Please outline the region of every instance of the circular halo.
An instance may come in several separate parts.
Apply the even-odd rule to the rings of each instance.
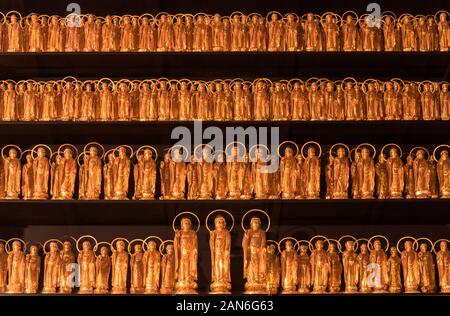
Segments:
[[[439,15],[442,13],[444,13],[448,16],[446,17],[450,17],[450,13],[449,12],[444,10],[439,10],[441,11],[436,12],[433,17],[433,18],[436,24],[437,23],[439,22]]]
[[[276,240],[268,239],[270,240],[266,240],[266,248],[268,244],[271,243],[275,244],[276,245],[276,249],[278,250],[278,253],[280,253],[278,249],[279,248],[279,242],[276,241]]]
[[[228,153],[230,146],[235,144],[240,145],[243,150],[242,158],[244,156],[247,151],[246,145],[238,141],[234,141],[227,144],[227,146],[225,148],[225,153],[226,157],[230,157],[232,155]],[[235,147],[239,147],[237,146],[233,146],[233,148]]]
[[[113,239],[110,244],[111,248],[112,251],[116,251],[115,247],[114,249],[114,244],[117,244],[118,241],[124,241],[129,247],[130,242],[130,240],[129,242],[126,238],[120,237],[116,237],[118,238]]]
[[[313,144],[317,146],[319,150],[319,155],[316,157],[320,158],[322,154],[322,148],[318,142],[313,141],[309,141],[307,142],[303,145],[302,146],[300,152],[303,158],[305,159],[307,158],[304,154],[304,150],[306,146],[306,145],[311,144]]]
[[[334,144],[330,149],[329,152],[329,156],[332,156],[333,158],[333,154],[332,149],[333,151],[334,147],[338,146],[345,147],[347,150],[347,155],[351,154],[350,153],[350,150],[348,146],[346,144],[342,143],[338,143]]]
[[[6,19],[4,14],[1,12],[0,13],[0,25],[2,25],[6,23]]]
[[[48,151],[48,158],[50,158],[51,157],[53,153],[51,149],[48,145],[42,144],[38,144],[36,145],[32,148],[31,152],[33,159],[35,159],[34,154],[35,153],[37,153],[37,149],[40,147],[43,147],[47,149]]]
[[[107,150],[103,158],[102,159],[105,164],[109,163],[109,159],[107,163],[107,160],[108,158],[110,153],[113,153],[116,158],[115,153],[115,148],[113,148],[108,150]]]
[[[278,243],[278,249],[279,253],[282,253],[281,248],[282,242],[285,241],[290,240],[295,241],[293,247],[295,251],[295,246],[297,245],[298,241],[298,240],[293,237],[289,236],[287,237],[285,237],[281,239]]]
[[[423,150],[427,153],[427,160],[430,156],[430,154],[428,150],[424,147],[420,146],[415,146],[417,147],[412,148],[409,153],[410,156],[411,154],[414,158],[416,155],[417,149],[418,150],[420,149]],[[415,150],[416,152],[414,152]]]
[[[343,79],[342,80],[340,84],[342,90],[344,90],[345,84],[348,82],[352,82],[356,85],[358,82],[355,78],[351,77],[347,77]],[[352,10],[351,12],[353,12]]]
[[[132,254],[132,245],[137,242],[140,241],[141,243],[142,248],[144,249],[144,241],[141,239],[135,239],[131,240],[128,244],[127,250],[129,254]]]
[[[120,145],[115,148],[114,149],[114,154],[118,153],[120,148],[125,148],[129,150],[130,151],[130,155],[128,157],[130,158],[134,156],[134,152],[133,148],[129,145]]]
[[[164,245],[167,243],[171,243],[174,244],[174,241],[172,240],[166,240],[162,242],[159,247],[159,251],[162,256],[164,255],[164,251],[165,249]]]
[[[73,145],[68,143],[67,144],[63,144],[58,147],[57,152],[58,154],[63,153],[66,148],[69,147],[73,149],[74,150],[73,154],[75,154],[75,157],[78,157],[79,153],[77,147]]]
[[[155,147],[154,147],[150,145],[145,145],[140,147],[136,150],[138,151],[135,151],[135,155],[138,156],[140,151],[142,150],[149,149],[153,151],[154,153],[153,157],[152,157],[155,162],[158,158],[158,152]]]
[[[277,154],[280,158],[284,158],[285,156],[281,155],[280,150],[283,144],[292,144],[294,145],[296,149],[296,153],[294,155],[295,158],[299,153],[299,148],[297,144],[295,142],[291,141],[283,141],[277,148]],[[285,152],[287,148],[285,148],[284,153],[285,155]]]
[[[441,242],[444,241],[447,243],[447,247],[450,242],[450,240],[446,239],[440,239],[438,240],[437,241],[433,243],[433,251],[436,255],[437,251],[436,250],[436,245]]]
[[[111,245],[110,243],[105,241],[101,241],[101,242],[96,243],[94,247],[93,248],[94,253],[95,253],[99,250],[99,246],[102,245],[106,245],[110,247],[107,247],[108,251],[110,251]]]
[[[103,83],[107,83],[111,90],[115,90],[115,83],[112,79],[108,78],[105,77],[100,79],[95,82],[95,89],[96,91],[100,91],[100,87],[101,87]]]
[[[345,236],[341,236],[337,241],[337,246],[340,252],[343,253],[342,240],[347,238],[352,239],[353,239],[354,243],[353,246],[353,250],[356,252],[358,248],[358,239],[355,237],[351,235],[343,235]]]
[[[143,247],[144,251],[147,251],[148,249],[148,244],[147,246],[148,242],[147,241],[152,239],[159,240],[161,244],[160,245],[164,243],[164,242],[160,237],[156,236],[150,236],[146,237],[143,241]]]
[[[168,152],[172,160],[172,150],[175,148],[181,148],[183,149],[183,157],[182,161],[185,161],[189,159],[189,153],[188,149],[185,146],[181,145],[174,145],[168,149]],[[186,156],[185,158],[184,156],[185,154]]]
[[[307,248],[310,250],[311,249],[311,245],[309,241],[307,240],[298,240],[294,247],[296,250],[298,252],[300,248],[301,243],[306,243],[308,244]]]
[[[96,142],[91,142],[87,144],[83,147],[83,152],[81,153],[86,154],[87,152],[87,148],[90,146],[97,146],[95,147],[100,148],[102,149],[102,153],[99,157],[101,158],[99,159],[104,159],[103,158],[105,154],[105,149],[100,143]]]
[[[419,249],[420,247],[419,241],[422,240],[428,241],[428,242],[430,246],[430,252],[435,252],[434,248],[434,244],[433,243],[429,238],[425,237],[420,237],[415,240],[413,244],[413,249]]]
[[[132,81],[128,79],[121,79],[117,82],[117,86],[118,86],[124,83],[127,84],[129,92],[133,92],[134,90],[134,85]],[[115,87],[116,87],[115,83],[114,86]]]
[[[23,19],[22,15],[17,11],[11,11],[7,12],[4,16],[5,18],[5,22],[6,20],[11,14],[15,14],[18,15],[18,22],[20,23]]]
[[[372,148],[373,150],[372,160],[373,159],[375,159],[376,155],[377,152],[375,147],[372,144],[368,143],[361,143],[363,144],[359,144],[356,148],[355,151],[358,151],[358,147],[359,148],[362,146],[368,146]]]
[[[326,17],[327,15],[331,15],[336,18],[336,23],[337,25],[341,24],[342,18],[337,14],[333,12],[324,12],[320,17],[320,21],[321,25],[323,25]]]
[[[241,220],[241,226],[244,232],[246,231],[245,227],[244,226],[244,220],[248,214],[255,212],[258,212],[263,214],[267,217],[268,221],[268,224],[266,230],[265,228],[265,232],[266,232],[270,229],[271,221],[270,217],[267,212],[264,211],[260,209],[252,209],[248,211],[243,215],[243,216]]]
[[[436,157],[436,151],[440,148],[444,147],[445,148],[449,148],[450,150],[450,145],[444,144],[440,144],[442,145],[439,145],[434,149],[432,154],[433,158],[437,163],[438,161],[438,159]],[[2,155],[3,157],[3,154]]]
[[[25,158],[27,154],[32,152],[31,149],[28,149],[23,151],[21,161],[24,156]],[[33,157],[32,159],[34,159]]]
[[[208,220],[211,215],[215,213],[219,213],[220,212],[228,214],[231,217],[232,221],[231,227],[228,230],[230,233],[233,229],[235,224],[235,220],[232,214],[229,212],[223,209],[218,209],[214,210],[208,214],[205,220],[205,226],[209,232],[213,231],[209,228],[208,224]]]
[[[382,156],[384,157],[384,151],[388,146],[392,147],[396,147],[399,151],[399,157],[400,159],[403,155],[403,154],[402,150],[400,146],[394,143],[390,143],[385,145],[384,145],[381,150],[380,153],[383,154]]]
[[[273,11],[269,12],[266,16],[266,22],[270,22],[272,20],[269,20],[269,18],[270,16],[271,18],[272,14],[277,14],[278,18],[281,20],[283,19],[283,15],[280,12],[276,11]]]
[[[268,78],[258,78],[254,80],[251,85],[252,89],[254,88],[252,87],[256,87],[256,85],[260,82],[264,83],[268,85],[267,88],[270,88],[273,84],[273,82]]]
[[[418,243],[416,243],[416,239],[414,237],[410,236],[405,236],[401,238],[397,241],[396,247],[398,252],[398,253],[402,253],[402,251],[400,251],[400,242],[407,239],[408,240],[413,240],[413,248],[416,252],[417,251]]]
[[[327,241],[327,249],[330,243],[329,239],[326,237],[322,235],[316,235],[314,236],[309,240],[310,244],[309,247],[310,245],[310,251],[312,252],[314,251],[313,240],[317,239],[318,238],[322,238],[326,243]]]
[[[291,87],[291,91],[289,92],[291,92],[295,84],[303,85],[305,84],[301,79],[297,78],[293,78],[288,81],[288,87]]]
[[[381,238],[385,240],[386,242],[386,249],[385,247],[384,251],[387,252],[389,248],[389,241],[385,236],[381,235],[376,235],[369,238],[368,242],[367,246],[368,244],[368,249],[371,250],[373,249],[372,242],[373,239],[377,238]]]
[[[87,238],[90,239],[92,240],[90,241],[94,241],[94,245],[93,247],[91,243],[92,250],[96,246],[98,242],[97,242],[96,238],[90,235],[83,235],[76,240],[76,244],[75,245],[78,252],[82,251],[79,246],[80,246],[80,241]]]
[[[5,242],[5,250],[8,254],[9,253],[12,251],[10,246],[10,242],[13,241],[17,241],[21,242],[23,246],[23,248],[22,249],[23,251],[27,244],[23,239],[17,238],[11,238]]]
[[[48,240],[44,243],[42,248],[43,248],[44,255],[45,253],[46,255],[49,251],[46,250],[46,246],[51,242],[55,242],[63,247],[63,245],[62,241],[61,241],[57,239],[50,239]],[[61,251],[61,248],[60,250],[58,246],[59,251]]]
[[[207,147],[208,148],[211,150],[211,156],[214,157],[214,147],[208,144],[199,144],[196,146],[195,147],[193,152],[195,159],[202,160],[203,158],[203,149]],[[201,155],[199,158],[197,154],[199,148],[201,149]],[[208,162],[212,162],[213,160],[212,158],[211,161],[206,161]]]
[[[357,25],[359,18],[358,14],[356,12],[349,10],[351,11],[347,11],[343,13],[341,17],[341,21],[340,25],[342,26],[344,22],[344,18],[345,18],[347,14],[353,15],[355,18],[356,16],[354,24]]]
[[[176,88],[179,92],[181,89],[182,82],[183,83],[185,83],[187,87],[188,90],[190,90],[190,86],[193,84],[191,80],[189,79],[179,79],[181,80],[177,80],[176,84]]]
[[[57,156],[58,156],[62,157],[61,153],[57,152],[53,152],[51,157],[49,158],[49,162],[52,163],[55,161],[56,157]]]
[[[60,79],[61,84],[63,87],[64,88],[69,84],[77,83],[79,82],[78,79],[72,76],[66,76],[68,77],[64,77],[61,81]]]
[[[201,223],[200,220],[197,215],[192,212],[186,211],[185,211],[176,215],[174,219],[173,218],[172,227],[174,232],[178,231],[177,230],[175,226],[176,220],[179,216],[184,215],[192,215],[197,221],[198,225],[195,231],[197,233],[199,231]]]
[[[77,157],[76,159],[77,161],[78,166],[81,167],[82,165],[80,160],[83,156],[83,160],[84,158],[85,153],[80,153]],[[84,159],[83,162],[84,164]]]
[[[249,150],[249,157],[251,161],[256,161],[256,150],[260,150],[258,149],[262,148],[266,149],[267,158],[268,157],[270,156],[270,150],[266,145],[262,144],[256,144],[252,146],[251,146]],[[252,157],[252,152],[255,153],[254,157]]]
[[[148,13],[145,13],[141,15],[138,20],[139,20],[139,24],[142,25],[142,22],[143,18],[147,17],[149,21],[154,20],[154,16],[153,15]]]
[[[23,156],[23,152],[22,150],[19,146],[12,144],[8,144],[10,145],[5,145],[1,150],[1,156],[4,160],[5,158],[4,152],[9,146],[9,148],[13,148],[17,149],[20,153],[20,155],[18,157],[19,161],[22,157]]]
[[[366,245],[368,245],[369,239],[365,238],[358,238],[356,241],[357,245],[358,243],[358,248],[360,248],[359,244],[360,244],[361,241],[366,241]]]

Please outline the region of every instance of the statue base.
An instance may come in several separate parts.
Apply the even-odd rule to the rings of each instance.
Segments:
[[[310,293],[310,290],[307,288],[299,288],[298,291],[299,294],[306,294]]]
[[[44,287],[42,291],[42,294],[55,294],[56,292],[56,288],[46,288]]]
[[[187,295],[185,294],[192,295],[196,295],[199,293],[194,289],[180,289],[176,290],[175,294],[178,295]]]
[[[108,289],[95,289],[94,292],[96,294],[109,294],[109,293]]]

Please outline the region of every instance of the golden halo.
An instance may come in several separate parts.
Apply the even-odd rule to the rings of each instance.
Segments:
[[[340,25],[342,26],[344,22],[344,18],[345,18],[347,14],[353,15],[355,17],[355,21],[354,24],[357,25],[359,18],[358,14],[356,12],[349,10],[351,11],[347,11],[343,13],[341,17],[341,21]]]
[[[270,217],[267,212],[264,211],[260,209],[252,209],[248,211],[243,215],[243,216],[241,220],[241,226],[244,232],[246,231],[245,227],[244,226],[244,220],[248,214],[252,213],[253,212],[258,212],[263,214],[267,217],[268,221],[267,228],[265,229],[265,233],[266,232],[270,229],[271,221]]]
[[[37,150],[39,147],[43,147],[47,149],[48,151],[48,157],[49,159],[52,155],[52,151],[51,149],[48,145],[42,144],[38,144],[36,145],[32,148],[31,152],[33,159],[35,159],[34,155],[35,151],[37,154]]]
[[[121,147],[129,150],[130,152],[129,156],[127,157],[129,158],[133,157],[134,153],[134,152],[133,148],[129,145],[120,145],[115,148],[114,149],[114,154],[118,153],[120,148],[121,148]]]
[[[311,243],[307,240],[298,240],[294,247],[296,250],[298,252],[300,248],[301,243],[304,242],[302,243],[306,243],[309,245],[307,246],[309,250],[310,248],[311,250]]]
[[[389,146],[392,147],[396,147],[399,151],[399,157],[400,159],[403,155],[403,154],[402,150],[400,146],[394,143],[390,143],[385,145],[384,145],[381,150],[380,153],[383,154],[382,156],[384,157],[384,149]]]
[[[290,240],[295,241],[293,245],[294,251],[295,249],[296,244],[297,246],[298,240],[293,237],[289,236],[287,237],[285,237],[281,239],[278,243],[278,249],[279,253],[282,253],[281,248],[282,242],[286,240]]]
[[[337,25],[341,24],[342,18],[337,14],[333,12],[327,12],[323,13],[320,17],[320,22],[322,26],[324,22],[327,15],[331,15],[336,18],[336,23]]]
[[[442,13],[444,13],[448,16],[446,17],[450,17],[450,13],[449,12],[444,10],[439,10],[441,11],[436,12],[434,16],[433,17],[433,18],[436,24],[437,23],[439,22],[439,18],[438,16]]]
[[[140,15],[138,21],[139,19],[139,24],[142,25],[142,22],[143,18],[147,17],[149,21],[154,20],[154,16],[153,15],[148,13],[143,13],[145,14]]]
[[[416,239],[414,237],[410,236],[405,236],[401,238],[397,241],[396,247],[398,252],[401,253],[403,252],[401,251],[400,250],[400,242],[403,240],[407,239],[411,241],[412,239],[413,241],[413,248],[416,252],[417,250],[418,244],[416,243]],[[415,246],[417,247],[414,247]]]
[[[298,83],[298,84],[303,85],[305,84],[301,79],[297,78],[293,78],[288,81],[288,88],[290,85],[291,89],[292,90],[294,86],[294,85]]]
[[[273,11],[269,12],[266,16],[266,21],[268,22],[272,21],[269,19],[272,15],[273,14],[277,14],[278,18],[281,20],[283,19],[283,15],[280,12],[276,11]]]
[[[143,247],[144,251],[147,251],[148,249],[148,244],[147,246],[148,242],[147,241],[151,239],[155,239],[160,241],[162,245],[163,241],[164,242],[160,237],[156,236],[150,236],[146,237],[143,241]]]
[[[428,238],[424,237],[420,237],[415,240],[413,244],[413,249],[418,249],[420,248],[419,241],[422,240],[428,241],[428,242],[430,246],[430,252],[435,252],[434,249],[434,245],[432,241]]]
[[[115,90],[115,83],[112,79],[108,78],[105,77],[100,79],[95,82],[95,89],[96,91],[100,91],[100,87],[101,87],[103,83],[107,83],[111,90]]]
[[[166,240],[162,242],[159,247],[159,251],[162,256],[165,254],[163,253],[165,249],[164,245],[167,243],[172,243],[173,245],[174,241],[172,240]]]
[[[295,146],[296,150],[294,157],[296,157],[299,153],[299,148],[297,144],[295,142],[291,141],[283,141],[282,143],[278,145],[277,150],[277,154],[280,158],[284,158],[285,156],[281,155],[280,150],[281,146],[284,144],[293,144]],[[285,154],[287,148],[285,148],[284,153]]]
[[[375,238],[381,238],[385,240],[387,244],[386,243],[386,247],[384,251],[387,252],[389,248],[389,241],[385,236],[381,235],[374,235],[376,236],[372,236],[368,241],[368,249],[371,250],[373,249],[373,247],[371,241]],[[371,248],[372,246],[372,249]]]
[[[231,217],[232,221],[231,227],[228,230],[230,233],[233,229],[235,224],[235,220],[232,214],[229,212],[223,209],[218,209],[214,210],[208,214],[205,220],[205,226],[209,232],[213,231],[209,228],[208,224],[208,220],[211,215],[215,213],[219,213],[220,212],[228,214]]]
[[[2,25],[6,23],[6,19],[4,14],[1,12],[0,13],[0,24]]]
[[[131,240],[128,244],[127,250],[130,255],[132,252],[132,247],[133,243],[140,241],[141,243],[142,248],[144,249],[144,241],[141,239],[135,239]]]
[[[114,239],[113,239],[110,244],[111,248],[112,251],[116,251],[115,247],[114,249],[114,244],[117,244],[118,241],[123,241],[128,245],[130,244],[130,240],[129,242],[126,238],[118,237]]]
[[[21,154],[17,157],[20,161],[21,157],[22,159],[23,153],[22,149],[18,146],[13,144],[8,144],[10,145],[5,145],[1,150],[1,156],[4,160],[5,159],[4,150],[8,148],[9,146],[9,148],[13,148],[17,149],[20,153]]]
[[[107,160],[108,159],[110,152],[111,154],[111,151],[116,158],[115,153],[115,148],[113,148],[108,150],[107,150],[103,158],[102,159],[105,164],[109,163],[110,162],[109,159],[107,163]]]
[[[256,149],[265,148],[267,152],[267,155],[269,158],[270,154],[270,150],[266,145],[262,144],[256,144],[252,146],[251,146],[249,150],[249,157],[251,161],[255,161],[256,159]],[[255,153],[254,158],[252,156],[252,152],[254,152]]]
[[[74,150],[73,154],[75,154],[75,157],[78,157],[79,153],[77,147],[73,145],[68,143],[67,144],[63,144],[58,147],[57,152],[59,154],[64,152],[65,148],[69,147],[73,149]],[[64,150],[61,150],[62,149]]]
[[[23,239],[17,238],[12,238],[8,240],[5,243],[5,250],[8,254],[9,253],[12,251],[10,246],[10,242],[13,241],[17,241],[21,242],[23,246],[23,248],[22,249],[23,251],[27,244]]]
[[[450,240],[446,239],[440,239],[438,240],[437,241],[433,243],[433,251],[436,255],[437,251],[436,250],[436,245],[441,242],[444,241],[447,243],[447,248],[450,242]]]
[[[358,248],[359,246],[360,241],[366,241],[366,245],[368,246],[369,239],[365,238],[358,238],[356,241],[356,243],[358,244]]]
[[[98,243],[96,239],[96,238],[90,235],[84,235],[80,237],[76,240],[76,248],[78,251],[79,253],[82,249],[81,250],[79,246],[80,246],[80,242],[83,238],[84,239],[88,238],[95,242],[93,247],[91,243],[92,250],[97,244]]]
[[[96,142],[91,142],[87,144],[83,147],[83,154],[86,154],[88,146],[96,146],[102,149],[102,153],[99,157],[101,158],[99,159],[103,159],[105,153],[105,149],[100,143]]]
[[[412,148],[409,153],[409,155],[416,156],[416,153],[413,151],[421,150],[425,151],[427,154],[427,159],[430,157],[430,153],[429,152],[425,147],[421,146],[417,146],[413,148]]]
[[[375,159],[376,155],[377,152],[375,147],[372,144],[368,143],[361,143],[363,144],[359,144],[356,148],[355,151],[358,151],[358,147],[359,148],[362,146],[368,146],[372,148],[373,150],[372,160],[373,159]]]
[[[334,144],[330,149],[329,152],[329,156],[332,156],[333,158],[333,154],[332,149],[333,151],[334,147],[338,146],[345,147],[347,150],[347,155],[351,154],[350,153],[350,150],[348,146],[346,144],[342,143],[338,143]]]
[[[63,245],[62,241],[61,241],[57,239],[50,239],[48,240],[44,243],[42,248],[43,248],[44,255],[45,253],[46,255],[49,251],[46,250],[46,246],[47,246],[49,242],[55,242],[63,247]],[[59,249],[60,251],[62,250],[60,249]]]
[[[343,235],[345,236],[341,236],[337,241],[337,246],[340,252],[343,253],[342,240],[346,238],[353,239],[354,243],[353,246],[353,250],[356,251],[357,251],[358,247],[358,239],[355,237],[351,235]]]
[[[267,88],[271,87],[273,84],[273,82],[268,78],[258,78],[254,80],[251,84],[252,90],[254,86],[255,88],[257,83],[258,84],[260,82],[267,84],[268,86]]]
[[[22,15],[17,11],[11,11],[7,12],[4,16],[5,18],[5,22],[6,20],[10,15],[10,14],[14,14],[18,15],[18,22],[20,23],[23,19]]]
[[[302,146],[300,152],[303,158],[305,159],[307,158],[304,154],[304,150],[306,146],[306,145],[311,144],[317,145],[318,149],[319,149],[319,153],[317,157],[320,158],[322,154],[322,149],[319,143],[314,141],[309,141],[307,142],[303,145]]]
[[[340,85],[342,90],[344,90],[344,87],[347,82],[354,82],[352,83],[357,84],[358,82],[355,78],[351,77],[347,77],[343,79],[342,78]]]
[[[184,162],[189,159],[189,152],[187,148],[185,146],[178,144],[173,146],[168,149],[168,153],[172,160],[172,154],[171,154],[173,149],[176,148],[181,148],[183,149],[183,157],[182,161],[184,161]],[[185,158],[184,156],[185,154],[186,156]]]
[[[327,249],[329,246],[330,242],[328,238],[322,235],[317,235],[313,236],[309,241],[310,243],[309,247],[310,245],[310,251],[312,252],[314,251],[313,244],[314,244],[313,241],[314,240],[318,238],[322,238],[327,244]]]
[[[195,146],[193,152],[195,159],[202,160],[203,158],[203,151],[204,147],[206,147],[210,149],[211,151],[210,153],[213,158],[214,156],[214,147],[209,144],[199,144]],[[197,154],[199,148],[201,149],[201,153],[200,151],[201,156],[199,158]],[[210,160],[212,161],[206,161],[208,162],[212,162],[213,159]]]
[[[142,150],[149,149],[153,151],[154,153],[153,157],[152,157],[155,162],[158,158],[158,153],[155,147],[154,147],[150,145],[145,145],[140,147],[136,150],[138,151],[135,151],[135,155],[138,156],[140,151]]]
[[[173,218],[172,227],[174,232],[178,231],[177,230],[175,226],[176,220],[179,216],[186,214],[187,215],[191,215],[197,220],[198,224],[198,225],[195,231],[197,233],[199,231],[201,223],[200,220],[197,215],[192,212],[186,211],[185,211],[176,215],[174,219]],[[191,224],[192,226],[192,221]]]
[[[228,148],[229,150],[230,146],[235,144],[240,145],[243,149],[244,152],[243,153],[242,157],[244,156],[247,151],[246,145],[241,142],[237,141],[232,141],[234,142],[230,142],[225,148],[225,153],[226,157],[230,157],[232,155],[228,153]],[[235,147],[239,147],[237,146],[232,146]]]
[[[439,148],[444,147],[445,149],[445,147],[450,149],[450,145],[444,144],[440,144],[442,145],[438,145],[433,151],[433,158],[437,163],[438,161],[438,159],[436,157],[436,152]],[[3,154],[2,155],[3,157]]]

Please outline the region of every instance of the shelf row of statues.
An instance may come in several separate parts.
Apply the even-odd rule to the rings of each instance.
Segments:
[[[351,77],[333,81],[326,78],[310,78],[305,81],[298,79],[272,81],[267,78],[257,78],[253,82],[238,78],[208,81],[184,79],[178,80],[165,78],[138,80],[114,80],[107,78],[80,81],[72,76],[59,80],[49,81],[22,80],[17,82],[12,80],[0,80],[0,119],[4,121],[141,121],[215,120],[219,121],[234,120],[431,120],[450,120],[450,91],[448,82],[417,81],[407,81],[397,78],[385,81],[370,78],[364,81],[358,81]]]
[[[435,51],[448,52],[450,45],[449,11],[440,11],[432,15],[413,15],[406,12],[398,17],[392,12],[386,11],[378,17],[367,14],[360,15],[350,10],[341,15],[331,12],[327,12],[321,15],[309,13],[300,16],[295,13],[282,14],[276,11],[269,12],[265,17],[258,13],[244,14],[240,12],[233,12],[230,16],[212,15],[204,13],[190,14],[169,14],[164,12],[153,15],[147,13],[140,15],[108,15],[104,17],[88,14],[78,15],[73,13],[65,17],[32,13],[23,17],[18,11],[11,11],[5,14],[0,13],[1,50],[5,52],[165,52],[169,51],[190,52],[211,52],[230,51],[234,52],[289,51],[363,52],[384,51],[424,52]]]
[[[401,293],[434,293],[438,289],[443,293],[450,293],[450,253],[448,239],[441,239],[434,242],[425,237],[417,238],[406,236],[397,241],[396,246],[390,246],[388,239],[381,235],[358,239],[350,235],[341,236],[338,240],[319,235],[307,240],[299,240],[288,236],[278,242],[266,239],[270,225],[270,217],[263,211],[254,209],[247,212],[240,223],[245,233],[242,240],[244,289],[246,294],[277,294],[281,288],[281,294],[308,293]],[[0,293],[35,293],[39,291],[45,294],[59,293],[66,294],[74,293],[77,286],[79,294],[124,294],[128,293],[135,294],[198,294],[198,260],[199,256],[197,232],[200,228],[200,220],[193,212],[181,212],[173,221],[174,239],[163,241],[158,235],[130,241],[119,236],[110,242],[99,242],[92,236],[86,235],[79,238],[51,239],[42,244],[26,242],[18,238],[0,241]],[[231,294],[231,232],[234,226],[234,218],[227,210],[215,210],[210,213],[204,223],[210,234],[209,239],[211,269],[210,294]],[[253,215],[249,222],[245,223],[246,215],[262,211],[268,218],[267,228],[263,229],[261,218]],[[197,221],[197,226],[191,222],[192,217]],[[214,220],[209,221],[211,214],[215,214]],[[181,217],[178,228],[175,222]],[[41,252],[45,256],[42,262]]]
[[[450,172],[449,145],[443,144],[436,147],[431,154],[425,147],[412,147],[404,163],[402,148],[392,143],[382,146],[377,157],[377,149],[369,143],[360,144],[353,149],[342,143],[331,145],[324,167],[321,160],[322,147],[315,141],[306,142],[301,148],[294,142],[286,141],[278,145],[277,154],[271,153],[268,147],[261,144],[253,145],[249,150],[240,142],[229,143],[223,152],[207,144],[197,145],[191,153],[186,147],[175,145],[165,150],[163,158],[158,162],[158,151],[148,144],[140,147],[135,151],[130,145],[123,145],[107,150],[99,143],[92,142],[84,146],[80,155],[76,146],[69,144],[60,145],[55,152],[47,145],[39,144],[22,152],[19,146],[7,145],[2,148],[0,162],[0,199],[13,199],[38,200],[44,199],[67,200],[76,198],[76,182],[78,182],[78,200],[96,200],[102,198],[109,200],[154,200],[158,182],[161,200],[255,199],[321,199],[321,174],[325,179],[325,199],[347,199],[450,198]]]

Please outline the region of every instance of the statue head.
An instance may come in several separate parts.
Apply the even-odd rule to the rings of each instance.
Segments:
[[[215,229],[220,231],[226,228],[226,223],[225,218],[221,215],[219,215],[215,217],[214,222]]]
[[[72,245],[70,241],[65,241],[63,244],[63,250],[67,252],[72,250]]]
[[[293,242],[291,240],[287,240],[285,243],[285,247],[286,251],[292,251],[294,248]]]
[[[46,152],[44,148],[43,147],[39,147],[37,150],[37,156],[40,158],[46,157]]]
[[[306,254],[308,249],[309,248],[305,245],[300,245],[299,248],[301,254]]]
[[[324,241],[320,239],[316,241],[315,246],[317,250],[323,250],[324,245]]]
[[[354,242],[351,240],[347,240],[349,241],[346,241],[345,245],[345,249],[348,251],[353,251],[354,249]]]
[[[316,150],[313,146],[309,146],[307,152],[308,158],[312,158],[316,156]]]
[[[389,152],[391,158],[396,158],[398,157],[398,153],[397,149],[393,147],[393,148],[390,149]]]
[[[293,149],[291,147],[287,147],[285,150],[285,157],[289,158],[293,157],[294,153]]]
[[[58,252],[59,248],[58,250],[58,244],[55,242],[51,242],[49,246],[50,249],[50,253],[54,253]]]
[[[11,148],[8,153],[9,157],[9,158],[14,159],[17,157],[17,150],[15,148]]]
[[[102,246],[100,250],[100,253],[102,257],[106,257],[109,253],[109,249],[105,246]]]
[[[97,156],[98,151],[96,147],[95,146],[91,146],[89,149],[89,156],[93,156],[93,157]]]
[[[119,151],[119,156],[120,158],[124,158],[127,157],[126,152],[126,148],[121,146],[120,148],[119,146],[118,153]]]
[[[149,149],[145,149],[144,151],[144,155],[143,155],[145,160],[149,160],[151,159],[153,155],[151,150]]]
[[[181,220],[180,224],[181,228],[181,230],[186,231],[184,232],[191,230],[192,224],[190,219],[186,217],[183,217]]]
[[[22,245],[18,240],[14,240],[12,244],[12,248],[13,252],[18,252],[22,250]]]
[[[370,157],[370,152],[368,148],[367,147],[363,147],[361,151],[362,157],[364,159],[366,159]]]
[[[82,244],[82,249],[85,251],[91,250],[91,243],[88,241],[84,241]]]
[[[64,152],[64,158],[67,159],[73,158],[73,154],[72,149],[68,148],[65,148],[63,154]]]
[[[425,153],[425,151],[421,149],[420,149],[418,150],[417,150],[416,154],[416,158],[419,159],[424,159]]]
[[[167,245],[166,250],[166,254],[173,254],[174,252],[174,248],[173,244],[169,244],[171,245]]]
[[[116,243],[116,247],[117,251],[121,252],[125,250],[125,242],[122,240],[118,240]]]
[[[26,156],[26,160],[28,164],[31,164],[33,162],[33,158],[31,154],[27,154]]]
[[[139,253],[142,252],[142,244],[138,244],[140,243],[134,245],[134,247],[135,253]]]
[[[447,150],[443,150],[442,152],[441,150],[440,157],[442,160],[447,160],[449,155],[448,151]]]
[[[345,147],[339,147],[337,150],[337,157],[340,158],[344,158],[346,156],[346,152],[344,148]]]
[[[391,246],[390,249],[390,253],[392,257],[398,256],[397,255],[397,250],[395,246]]]
[[[407,240],[406,242],[405,240],[404,247],[406,251],[411,251],[413,247],[413,243],[409,240]]]
[[[272,255],[275,254],[276,248],[276,246],[273,243],[267,244],[266,248],[267,252],[267,253]]]
[[[355,162],[359,161],[361,157],[361,151],[356,151],[355,149],[354,158]]]
[[[375,239],[374,244],[374,249],[378,251],[382,249],[381,241],[379,239]]]
[[[147,244],[149,250],[156,250],[157,246],[156,242],[154,240],[150,240]]]
[[[332,242],[330,242],[328,246],[328,252],[333,253],[336,251],[336,245]]]
[[[426,243],[422,243],[421,245],[420,243],[420,251],[422,252],[426,252],[428,248]]]
[[[36,245],[31,245],[30,248],[30,255],[34,255],[32,256],[38,255],[38,246]]]
[[[360,252],[364,254],[368,252],[368,248],[366,243],[362,243],[360,247]]]
[[[443,240],[439,243],[440,250],[442,251],[446,251],[448,246],[447,241]]]
[[[252,217],[250,223],[250,228],[251,230],[256,231],[260,229],[261,227],[261,221],[259,217]]]

